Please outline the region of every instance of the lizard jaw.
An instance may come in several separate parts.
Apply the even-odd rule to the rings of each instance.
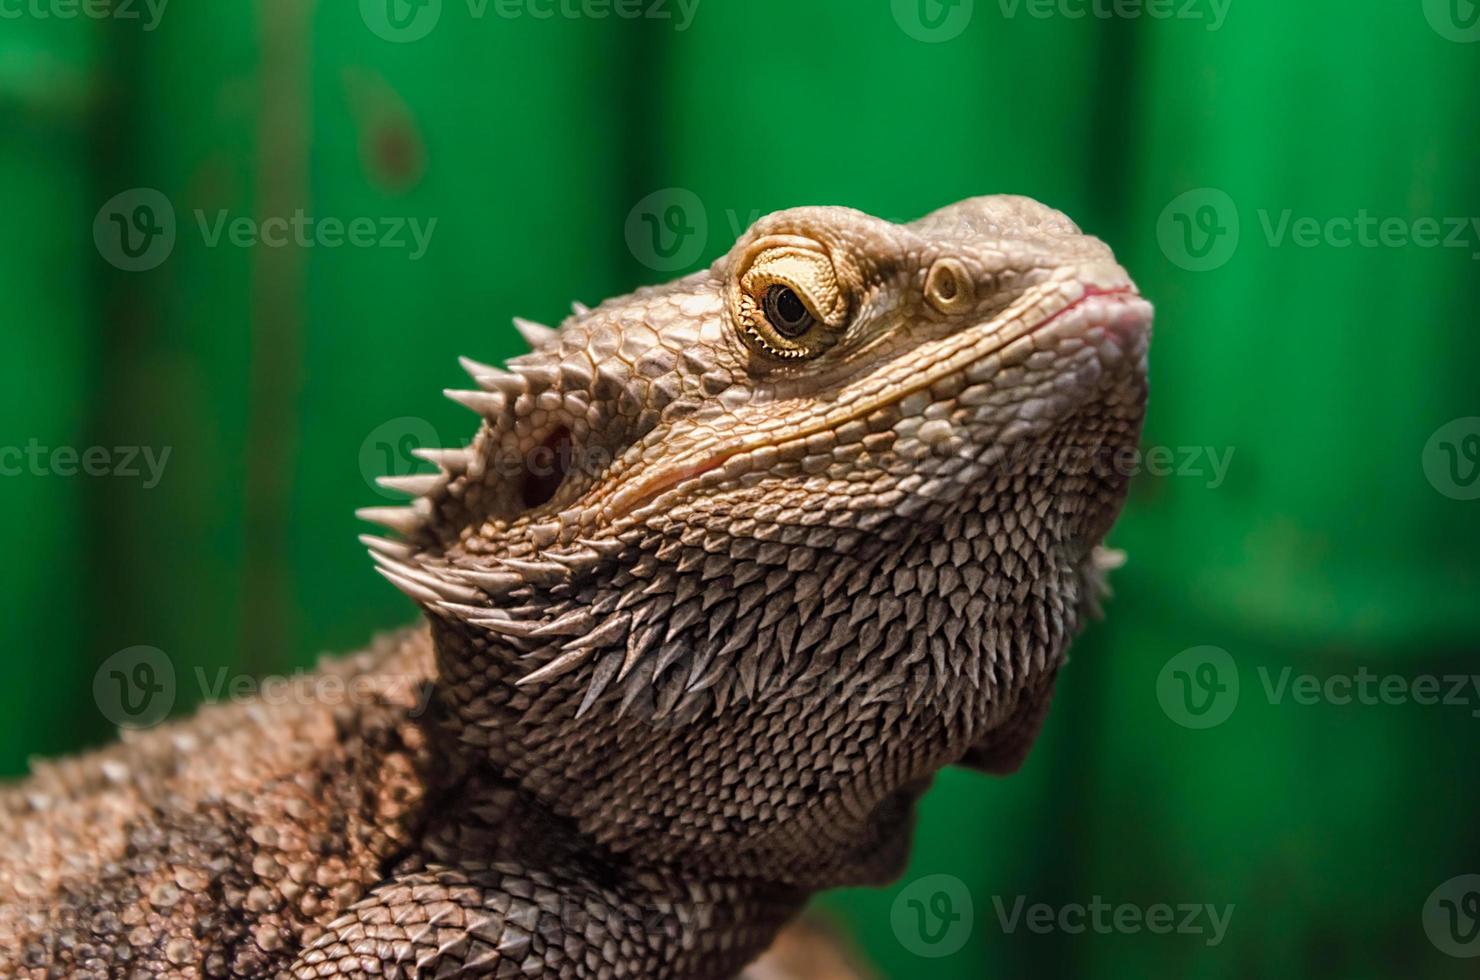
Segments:
[[[1001,368],[1034,352],[1033,339],[1067,324],[1071,331],[1087,335],[1100,326],[1120,339],[1132,339],[1149,331],[1153,310],[1132,282],[1124,278],[1106,285],[1075,280],[1064,289],[1037,290],[1029,293],[989,324],[947,337],[923,368],[912,358],[907,382],[890,385],[812,423],[779,437],[776,433],[761,432],[731,448],[696,455],[646,477],[627,490],[617,492],[605,512],[605,519],[615,525],[660,510],[661,498],[737,459],[757,452],[805,442],[809,438],[862,419],[883,408],[895,405],[959,373],[974,383],[987,380]],[[1037,319],[1026,319],[1035,308],[1041,310]],[[1075,313],[1085,313],[1084,323],[1076,323]]]

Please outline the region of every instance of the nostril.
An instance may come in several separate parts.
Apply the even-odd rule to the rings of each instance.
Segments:
[[[558,491],[569,473],[572,441],[569,430],[562,427],[551,434],[525,461],[525,468],[521,485],[521,494],[525,507],[531,509],[549,502]]]
[[[941,313],[950,314],[965,312],[973,307],[975,299],[975,288],[974,281],[963,263],[953,257],[936,260],[927,274],[925,284],[925,295],[928,302]]]

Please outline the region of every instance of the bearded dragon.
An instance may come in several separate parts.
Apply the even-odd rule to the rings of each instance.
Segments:
[[[533,350],[499,369],[465,361],[477,387],[449,394],[482,418],[469,447],[423,453],[436,472],[385,481],[413,498],[410,507],[363,512],[396,536],[364,539],[382,574],[422,608],[426,622],[318,670],[319,697],[217,705],[88,755],[47,764],[0,796],[0,974],[57,977],[490,977],[715,980],[736,976],[818,889],[887,883],[903,869],[916,802],[939,769],[955,763],[1004,774],[1019,766],[1040,725],[1068,643],[1102,589],[1097,547],[1119,512],[1128,480],[1113,461],[1140,438],[1152,311],[1107,247],[1057,211],[1018,196],[970,199],[903,225],[842,208],[799,207],[762,218],[712,268],[575,313],[557,330],[519,323]]]

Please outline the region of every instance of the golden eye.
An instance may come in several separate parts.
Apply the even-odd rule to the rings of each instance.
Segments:
[[[733,319],[745,342],[768,358],[791,362],[817,357],[837,343],[845,333],[849,316],[849,299],[830,255],[813,241],[792,236],[771,236],[752,244],[737,260],[737,267],[728,288]]]
[[[766,319],[776,332],[787,339],[796,339],[803,336],[816,325],[817,321],[795,290],[785,285],[775,284],[766,289],[763,299],[763,306]]]

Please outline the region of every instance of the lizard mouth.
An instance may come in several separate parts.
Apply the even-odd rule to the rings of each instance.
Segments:
[[[1033,341],[1051,330],[1088,335],[1101,328],[1110,340],[1131,338],[1149,329],[1153,308],[1128,281],[1108,286],[1077,282],[1077,293],[1031,291],[992,321],[958,332],[870,378],[871,386],[809,424],[787,433],[764,432],[717,452],[712,449],[671,465],[614,495],[606,514],[613,522],[634,517],[657,505],[663,495],[751,453],[795,444],[862,418],[962,373],[973,382],[988,381],[1001,368],[1034,352]]]

